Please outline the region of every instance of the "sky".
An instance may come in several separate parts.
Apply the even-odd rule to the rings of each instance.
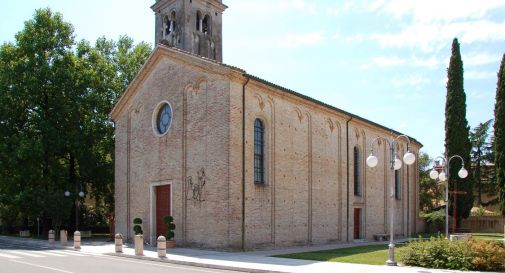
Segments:
[[[223,16],[223,62],[241,68],[254,75],[414,137],[424,145],[423,151],[434,157],[444,152],[444,119],[447,73],[453,38],[457,37],[460,43],[464,69],[464,86],[467,98],[467,119],[471,127],[493,118],[497,77],[502,56],[505,51],[505,0],[476,1],[472,0],[434,0],[414,1],[402,0],[344,1],[317,0],[223,0],[228,7]],[[150,7],[155,0],[3,0],[0,12],[0,43],[13,42],[15,33],[22,30],[24,22],[32,17],[35,9],[48,7],[63,14],[65,20],[74,25],[76,38],[94,42],[100,36],[116,40],[121,35],[128,35],[138,42],[154,43],[154,16]]]

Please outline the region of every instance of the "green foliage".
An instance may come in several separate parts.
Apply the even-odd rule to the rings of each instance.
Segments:
[[[492,124],[492,120],[489,120],[483,123],[479,123],[470,133],[470,139],[472,146],[471,158],[472,160],[472,165],[474,169],[474,178],[477,188],[477,205],[483,205],[482,194],[491,193],[491,195],[496,195],[496,187],[494,176],[494,168],[485,167],[486,165],[494,161],[494,157],[489,132]]]
[[[413,266],[417,266],[431,268],[465,270],[496,270],[505,269],[505,248],[502,243],[490,241],[449,241],[442,237],[433,237],[425,241],[417,241],[409,242],[399,253],[400,261],[406,265]]]
[[[456,175],[461,167],[461,162],[452,159],[449,169],[451,176],[449,183],[449,190],[453,191],[457,182],[457,191],[465,191],[466,194],[457,194],[457,214],[456,216],[458,225],[462,218],[468,218],[473,204],[473,182],[470,165],[470,156],[471,146],[469,138],[469,128],[466,116],[466,97],[463,86],[463,63],[461,58],[459,41],[455,38],[452,45],[452,53],[448,70],[447,93],[445,112],[445,151],[447,156],[459,155],[464,159],[465,167],[469,172],[468,177],[464,179],[460,178]],[[454,197],[449,198],[449,212],[453,213]]]
[[[439,210],[430,212],[424,214],[424,217],[426,217],[426,220],[429,225],[433,227],[437,230],[440,231],[443,229],[445,221],[445,211],[443,210]]]
[[[133,225],[133,230],[135,235],[139,235],[143,234],[142,226],[142,219],[140,218],[134,218],[133,221],[134,227]]]
[[[467,270],[471,269],[470,251],[467,247],[467,241],[449,241],[442,237],[433,237],[425,241],[417,241],[409,242],[399,253],[399,259],[403,264],[411,266],[416,266],[432,268]]]
[[[0,45],[0,205],[0,214],[4,223],[8,225],[19,221],[28,222],[40,217],[44,234],[51,227],[56,228],[74,221],[70,217],[76,193],[80,185],[96,202],[96,207],[102,207],[107,215],[113,213],[113,196],[114,126],[108,115],[112,107],[145,61],[151,50],[148,44],[133,45],[132,39],[124,36],[115,42],[100,38],[93,47],[86,41],[75,43],[72,24],[63,21],[63,16],[48,9],[36,10],[32,19],[26,22],[23,30],[16,34],[14,42]],[[73,194],[67,198],[62,194],[69,189]]]
[[[429,173],[431,170],[431,164],[432,160],[427,153],[422,152],[419,154],[419,158],[418,162],[420,171],[420,191],[419,195],[420,203],[420,208],[424,211],[430,211],[437,207],[439,207],[442,200],[444,192],[443,185],[438,184],[436,180],[434,180],[429,177]]]
[[[496,179],[499,189],[499,197],[500,207],[503,215],[505,215],[505,54],[503,54],[502,60],[498,74],[497,88],[496,91],[496,99],[494,113],[495,117],[494,128],[494,148]]]
[[[173,222],[174,220],[172,216],[168,215],[163,218],[163,220],[166,226],[166,239],[169,240],[173,240],[173,239],[175,235],[174,231],[176,227],[174,223]]]

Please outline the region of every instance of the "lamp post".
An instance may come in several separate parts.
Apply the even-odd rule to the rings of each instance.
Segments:
[[[75,228],[76,232],[78,230],[79,220],[79,204],[78,199],[79,197],[83,198],[85,195],[83,191],[82,192],[82,187],[81,185],[81,189],[75,197]],[[65,197],[69,197],[71,193],[69,192],[71,191],[67,190],[63,193]]]
[[[434,159],[435,163],[429,175],[433,179],[439,179],[439,181],[444,182],[445,190],[445,196],[444,200],[446,205],[445,206],[445,237],[449,239],[449,223],[448,212],[449,208],[448,203],[449,186],[450,172],[450,161],[455,158],[459,158],[461,161],[461,168],[458,172],[458,176],[461,178],[466,178],[468,175],[468,171],[464,167],[464,161],[462,157],[458,155],[454,155],[449,158],[440,156],[439,156]],[[440,174],[436,169],[436,160],[441,158],[442,164],[442,171]],[[455,189],[454,195],[455,201],[458,193]],[[453,223],[453,232],[455,232],[455,223]],[[456,212],[456,201],[454,204],[454,210]],[[457,214],[454,212],[454,218]]]
[[[405,135],[400,135],[395,138],[387,139],[382,137],[378,137],[374,139],[370,144],[371,149],[371,153],[366,161],[367,165],[372,168],[376,167],[378,163],[378,158],[374,154],[373,145],[380,140],[384,141],[389,145],[390,157],[389,163],[391,172],[391,189],[390,196],[391,200],[390,209],[390,232],[389,253],[389,257],[387,261],[386,260],[386,265],[391,266],[396,266],[397,264],[394,253],[395,249],[394,240],[394,203],[395,189],[394,191],[395,183],[395,178],[394,171],[399,170],[402,166],[402,161],[397,157],[396,150],[396,144],[400,138],[405,138],[407,141],[407,151],[402,158],[406,165],[412,165],[415,161],[415,156],[410,150],[410,139]]]

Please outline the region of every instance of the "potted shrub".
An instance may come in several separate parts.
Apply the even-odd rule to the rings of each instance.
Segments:
[[[175,234],[174,232],[175,228],[175,224],[173,223],[173,219],[174,220],[172,216],[168,215],[163,218],[163,220],[166,226],[166,246],[167,248],[171,248],[175,247],[175,242],[174,238]]]
[[[135,255],[143,255],[143,240],[144,242],[143,236],[142,223],[142,219],[140,218],[135,218],[133,221],[134,227],[133,225],[133,229],[135,236],[134,242],[135,248]]]

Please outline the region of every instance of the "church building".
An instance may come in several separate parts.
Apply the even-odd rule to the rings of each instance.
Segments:
[[[145,240],[155,244],[157,236],[166,233],[162,218],[167,215],[174,216],[176,244],[180,246],[238,250],[373,240],[374,235],[389,233],[389,207],[394,206],[395,236],[410,236],[422,228],[418,218],[419,206],[419,165],[404,166],[393,174],[389,167],[389,145],[384,141],[375,143],[375,151],[380,163],[373,169],[365,164],[373,140],[377,137],[392,139],[401,133],[348,112],[249,74],[245,70],[222,63],[222,16],[227,7],[219,0],[158,0],[151,8],[155,15],[155,49],[112,111],[111,116],[115,123],[115,230],[131,239],[133,235],[133,219],[141,217]],[[410,137],[410,150],[417,156],[422,144]],[[407,141],[403,138],[397,144],[399,158],[407,151]],[[394,198],[390,198],[392,179],[394,183]]]

